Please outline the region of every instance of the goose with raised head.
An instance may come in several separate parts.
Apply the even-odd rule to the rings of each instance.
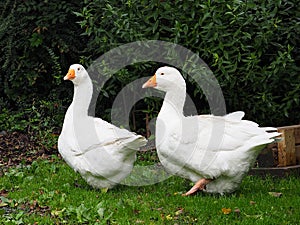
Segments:
[[[96,188],[110,188],[119,183],[131,173],[136,157],[136,153],[139,148],[146,144],[146,139],[141,136],[124,129],[119,128],[99,118],[88,116],[88,109],[92,98],[93,90],[93,85],[88,73],[82,65],[75,64],[70,66],[69,70],[64,79],[72,81],[74,85],[74,91],[73,100],[66,113],[61,133],[58,140],[58,148],[59,152],[65,161],[87,181],[87,183]]]
[[[152,87],[162,91],[166,92],[162,106],[156,121],[156,146],[158,155],[160,160],[163,165],[169,172],[191,180],[195,184],[184,196],[190,195],[200,190],[212,193],[227,193],[235,191],[239,186],[243,178],[254,163],[259,153],[265,145],[274,141],[274,138],[280,135],[275,128],[265,128],[259,127],[257,123],[247,120],[243,120],[244,112],[239,111],[228,114],[224,116],[204,115],[192,116],[184,116],[183,111],[186,95],[186,84],[184,79],[178,70],[172,67],[165,66],[158,69],[153,77],[150,78],[143,86],[143,88]]]

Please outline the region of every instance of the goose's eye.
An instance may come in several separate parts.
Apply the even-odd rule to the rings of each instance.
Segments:
[[[164,75],[163,71],[161,74],[160,72],[160,75]]]
[[[79,72],[81,68],[79,67],[77,69]]]

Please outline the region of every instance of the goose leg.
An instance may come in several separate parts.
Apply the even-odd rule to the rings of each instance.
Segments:
[[[201,179],[195,183],[195,184],[189,191],[184,194],[182,194],[182,196],[186,196],[196,193],[197,191],[206,189],[206,185],[210,182],[213,180],[211,179],[207,179],[203,178]]]

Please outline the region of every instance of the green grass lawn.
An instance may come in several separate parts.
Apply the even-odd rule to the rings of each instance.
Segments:
[[[290,177],[283,179],[268,178],[264,179],[247,175],[238,191],[232,194],[220,196],[201,193],[194,196],[182,197],[181,193],[188,190],[191,185],[189,181],[176,177],[172,177],[165,181],[151,186],[135,187],[120,185],[109,191],[92,189],[85,181],[61,160],[56,157],[50,161],[35,161],[32,165],[9,169],[0,176],[0,192],[1,196],[0,207],[0,224],[217,224],[290,224],[300,224],[300,178]]]

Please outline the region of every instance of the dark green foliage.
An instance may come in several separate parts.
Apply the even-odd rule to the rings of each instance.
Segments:
[[[23,1],[3,0],[0,4],[2,10],[0,18],[0,46],[1,50],[0,61],[0,66],[1,79],[0,77],[1,95],[5,97],[0,100],[0,107],[8,108],[13,118],[20,117],[13,122],[16,123],[23,120],[30,124],[29,119],[41,119],[36,115],[32,115],[32,109],[34,106],[44,120],[46,116],[52,117],[48,120],[57,119],[57,113],[61,119],[64,109],[61,107],[63,102],[71,96],[66,85],[61,86],[62,75],[67,69],[70,63],[78,62],[80,58],[80,52],[85,45],[81,36],[80,26],[76,22],[76,18],[72,12],[80,9],[81,1],[73,1],[71,4],[66,1],[47,1],[29,0]],[[59,125],[56,121],[47,125]],[[0,124],[4,126],[3,129],[7,129],[5,125]],[[59,124],[63,121],[59,119]],[[21,129],[23,125],[19,127]]]
[[[296,0],[288,1],[260,1],[256,0],[246,1],[227,1],[223,0],[213,1],[139,1],[135,0],[111,1],[96,0],[87,4],[77,15],[82,18],[80,24],[85,30],[84,34],[90,38],[87,50],[93,60],[108,50],[121,44],[139,40],[163,40],[179,44],[195,52],[210,66],[222,87],[226,102],[228,111],[244,110],[248,118],[259,122],[264,125],[273,125],[277,126],[298,123],[300,119],[299,114],[300,82],[299,67],[300,61],[299,50],[300,36],[299,5]],[[208,111],[207,105],[203,105],[205,98],[198,87],[191,86],[189,91],[194,95],[194,100],[199,107],[200,111]],[[149,71],[149,75],[154,72],[155,67]]]
[[[70,83],[60,83],[70,64],[80,62],[87,66],[93,60],[115,47],[138,40],[163,40],[181,45],[198,54],[210,67],[221,85],[227,106],[227,111],[244,110],[247,118],[258,122],[263,125],[279,126],[299,123],[300,119],[300,48],[300,12],[298,0],[256,0],[238,1],[212,0],[200,1],[130,0],[113,1],[109,0],[77,1],[46,1],[28,0],[24,1],[4,0],[0,4],[2,10],[0,18],[0,45],[1,51],[0,66],[0,109],[6,108],[5,116],[16,112],[10,120],[0,123],[2,129],[26,127],[30,117],[39,118],[39,122],[47,117],[47,126],[60,126],[65,110],[71,99],[72,89]],[[102,103],[97,107],[101,117],[109,120],[111,106],[118,92],[127,84],[138,78],[151,75],[159,65],[151,62],[132,65],[119,72],[106,83],[98,99]],[[209,109],[201,88],[188,81],[188,91],[197,106],[200,113],[208,113]],[[140,126],[144,127],[142,112],[147,112],[151,118],[159,109],[162,101],[140,102],[133,111],[133,116],[139,113]],[[41,117],[28,113],[33,106]]]

